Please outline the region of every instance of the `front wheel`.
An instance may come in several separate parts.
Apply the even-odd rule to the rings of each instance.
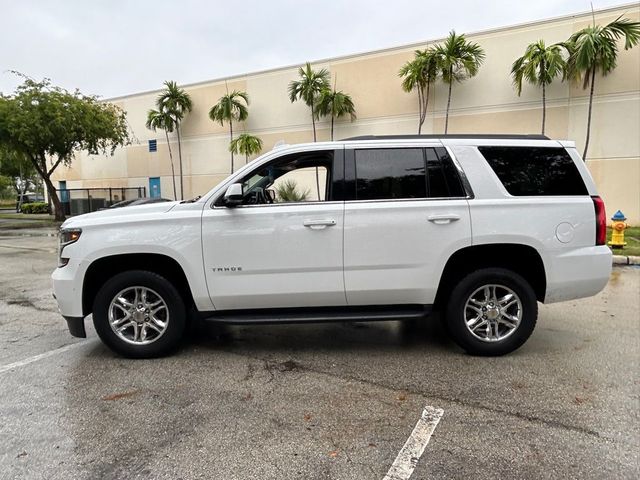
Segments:
[[[524,344],[534,330],[538,313],[536,296],[530,284],[521,276],[510,270],[499,268],[486,268],[470,273],[459,282],[450,295],[446,310],[446,326],[454,341],[469,353],[474,355],[495,356],[510,353]]]
[[[105,283],[96,296],[93,308],[93,319],[96,330],[103,342],[117,353],[130,358],[149,358],[165,355],[177,347],[183,335],[186,324],[186,316],[184,303],[179,293],[171,283],[160,275],[146,271],[128,271],[116,275]]]

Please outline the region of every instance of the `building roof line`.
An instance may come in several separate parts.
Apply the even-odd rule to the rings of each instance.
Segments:
[[[502,32],[525,27],[529,27],[581,17],[601,14],[631,8],[638,8],[639,3],[635,1],[605,8],[585,11],[537,20],[529,22],[525,22],[471,32],[464,32],[465,37],[472,37]],[[381,54],[395,51],[421,47],[428,44],[444,41],[446,39],[442,37],[406,44],[402,44],[374,50],[356,52],[335,57],[330,57],[311,61],[310,64],[320,64],[338,61],[342,61],[353,58]],[[299,67],[303,63],[296,63],[267,69],[220,77],[179,85],[183,88],[191,88],[228,81],[244,79],[248,77],[267,74]],[[125,99],[158,93],[163,89],[154,89],[128,94],[105,98],[101,101],[114,102]]]

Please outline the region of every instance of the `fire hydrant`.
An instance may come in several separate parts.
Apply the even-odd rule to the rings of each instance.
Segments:
[[[612,223],[612,235],[610,243],[609,241],[609,246],[614,249],[623,248],[627,244],[624,240],[624,233],[625,229],[629,228],[629,225],[625,222],[626,218],[622,212],[619,210],[611,217]]]

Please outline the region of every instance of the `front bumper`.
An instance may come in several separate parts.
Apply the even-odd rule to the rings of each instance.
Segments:
[[[84,314],[82,304],[82,291],[81,274],[82,266],[81,262],[71,260],[65,267],[57,268],[52,274],[52,279],[53,295],[57,302],[60,313],[66,320],[70,334],[75,337],[86,338],[86,332],[84,322]]]
[[[70,334],[75,337],[82,338],[87,338],[84,321],[84,317],[72,317],[64,316],[67,323]]]
[[[84,317],[82,305],[82,281],[83,275],[81,263],[72,259],[66,267],[56,268],[51,275],[52,280],[53,294],[57,301],[59,310],[62,315],[66,317]]]

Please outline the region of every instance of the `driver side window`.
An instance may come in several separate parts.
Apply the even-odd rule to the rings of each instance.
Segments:
[[[324,201],[331,198],[331,169],[333,161],[333,151],[320,151],[287,155],[249,174],[243,180],[243,205],[253,205],[283,203],[299,203]]]

